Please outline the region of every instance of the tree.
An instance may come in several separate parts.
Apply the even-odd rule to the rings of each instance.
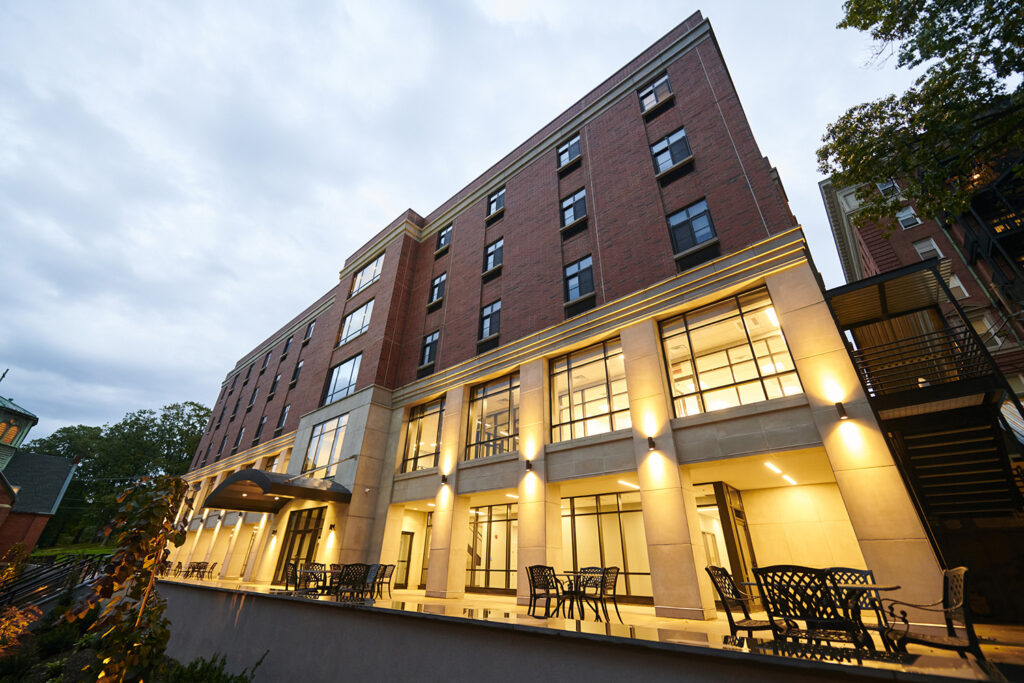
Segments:
[[[909,90],[853,107],[828,127],[818,154],[819,170],[832,178],[835,187],[861,186],[858,195],[862,207],[855,220],[862,225],[878,223],[887,231],[896,226],[893,217],[901,206],[900,197],[874,191],[874,183],[896,178],[904,198],[913,201],[920,214],[941,219],[967,211],[975,191],[1001,173],[1008,155],[1024,152],[1024,86],[1019,79],[1024,72],[1024,14],[1019,0],[847,0],[844,4],[844,17],[837,27],[868,31],[879,44],[874,58],[883,60],[895,54],[897,68],[926,68]]]
[[[63,532],[102,528],[118,509],[117,499],[124,489],[144,477],[181,474],[186,471],[191,458],[194,454],[210,416],[210,410],[194,401],[165,406],[160,411],[140,410],[126,414],[119,422],[98,427],[79,425],[60,428],[49,437],[33,440],[25,446],[27,450],[81,459],[79,468],[57,513],[48,525],[43,542],[54,542]]]

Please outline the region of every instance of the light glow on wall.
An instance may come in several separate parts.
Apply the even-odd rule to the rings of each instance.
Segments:
[[[826,399],[830,402],[835,403],[844,401],[846,398],[846,393],[838,381],[833,377],[825,377],[823,381],[823,392]]]
[[[855,421],[848,419],[840,422],[839,427],[839,432],[844,445],[848,448],[854,451],[858,451],[864,447],[864,440],[860,428]]]
[[[657,421],[655,417],[652,413],[647,413],[643,419],[643,433],[645,437],[653,437],[657,435]]]

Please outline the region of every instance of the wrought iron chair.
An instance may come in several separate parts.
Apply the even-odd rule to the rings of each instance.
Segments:
[[[730,627],[731,635],[735,637],[738,631],[747,631],[749,637],[753,638],[753,632],[761,630],[772,630],[772,622],[765,620],[756,620],[751,617],[748,605],[752,597],[737,587],[728,570],[724,567],[708,566],[706,570],[723,604]],[[742,612],[742,619],[736,619],[733,614],[733,609],[737,605]]]
[[[392,564],[387,564],[382,566],[377,578],[376,592],[378,599],[383,597],[384,586],[388,587],[387,588],[389,600],[391,597],[391,586],[392,576],[395,569],[396,565]]]
[[[530,597],[528,612],[531,616],[536,616],[534,613],[538,599],[545,599],[545,609],[544,618],[548,618],[551,613],[550,607],[551,601],[555,599],[555,614],[567,598],[563,590],[562,584],[558,580],[553,567],[544,565],[533,565],[526,568],[529,581]]]
[[[866,629],[876,631],[882,634],[889,630],[889,623],[886,617],[878,591],[872,590],[857,591],[853,596],[851,592],[837,587],[836,592],[841,606],[851,605],[852,598],[857,598],[856,602],[862,613],[867,612],[874,612],[876,624],[867,624],[862,621],[861,625]],[[870,585],[875,583],[874,571],[843,567],[831,567],[826,570],[835,584]],[[883,643],[888,651],[891,644],[882,637]]]
[[[300,575],[300,581],[305,592],[315,594],[322,594],[327,592],[329,587],[326,570],[328,566],[324,563],[308,562],[303,567],[304,571]]]
[[[603,612],[605,621],[611,621],[607,607],[607,601],[611,599],[620,623],[623,623],[617,603],[616,589],[618,576],[620,572],[620,567],[608,567],[602,569],[597,581],[597,593],[587,595],[584,588],[583,600],[593,600],[593,606],[596,616],[600,621],[600,615],[597,608],[599,603]]]
[[[364,597],[372,599],[374,596],[376,589],[377,578],[381,570],[381,565],[376,563],[369,565],[363,588],[362,595]]]
[[[218,563],[216,561],[210,565],[203,568],[201,575],[198,577],[201,579],[208,579],[212,578]]]
[[[183,571],[183,565],[181,561],[178,561],[175,565],[173,571],[173,576],[176,578],[180,577]]]
[[[944,572],[943,581],[943,596],[939,602],[921,605],[886,599],[882,601],[894,625],[883,633],[883,637],[897,652],[906,653],[907,643],[914,643],[936,648],[954,650],[965,660],[968,651],[980,662],[986,661],[974,630],[972,614],[967,600],[966,567],[961,566]],[[895,609],[899,605],[919,610],[943,614],[947,629],[947,636],[910,633],[907,611],[900,609],[898,616]],[[897,619],[904,627],[903,632],[899,631]],[[957,634],[958,629],[964,631],[962,636]]]
[[[805,639],[808,644],[835,641],[874,648],[869,635],[863,632],[860,626],[848,617],[836,598],[837,592],[827,570],[793,565],[776,565],[767,567],[755,568],[754,572],[776,640],[784,641],[791,639],[796,642]],[[804,627],[800,626],[799,621],[804,621]]]
[[[339,600],[347,599],[352,600],[362,597],[369,568],[368,564],[361,563],[343,564],[341,570],[338,575],[337,584],[335,588],[334,596]]]

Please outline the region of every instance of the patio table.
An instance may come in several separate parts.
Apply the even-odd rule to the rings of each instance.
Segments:
[[[579,571],[565,571],[567,572],[557,573],[556,576],[566,578],[566,587],[563,592],[569,600],[569,618],[573,618],[574,610],[574,605],[578,600],[580,607],[580,614],[581,618],[585,617],[585,614],[582,596],[582,588],[581,584],[583,576],[583,572]]]

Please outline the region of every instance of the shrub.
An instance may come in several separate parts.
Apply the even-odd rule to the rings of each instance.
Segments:
[[[225,671],[226,661],[224,655],[215,655],[210,659],[198,658],[186,665],[177,664],[171,668],[164,680],[165,683],[251,683],[256,670],[262,663],[267,654],[266,651],[253,666],[244,670],[238,674],[231,674]]]

